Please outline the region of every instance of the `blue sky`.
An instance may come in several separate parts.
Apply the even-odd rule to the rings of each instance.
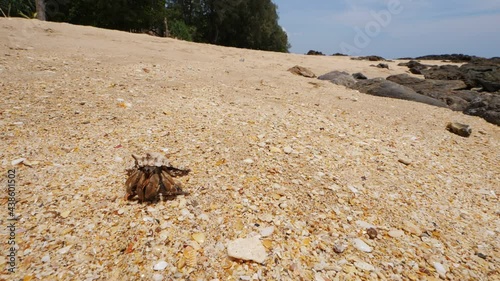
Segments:
[[[292,47],[290,51],[294,53],[304,53],[312,49],[328,54],[340,52],[352,55],[379,55],[387,58],[410,57],[433,54],[461,53],[486,57],[500,56],[500,0],[354,0],[272,0],[278,7],[279,23],[286,30]]]

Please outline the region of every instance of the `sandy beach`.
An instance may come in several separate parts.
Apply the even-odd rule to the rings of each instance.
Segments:
[[[0,139],[0,154],[2,194],[1,241],[15,241],[15,267],[9,266],[9,244],[2,244],[0,262],[3,280],[441,280],[498,280],[500,273],[500,184],[500,128],[482,119],[446,109],[408,101],[371,96],[326,81],[294,75],[286,70],[298,64],[320,75],[330,71],[363,72],[369,79],[408,72],[408,68],[389,61],[390,70],[371,67],[374,62],[353,60],[348,57],[311,56],[238,49],[60,23],[0,18]],[[166,154],[173,165],[191,168],[189,176],[178,178],[189,195],[149,204],[125,200],[125,169],[134,165],[132,154],[143,155],[149,152]],[[257,246],[265,248],[264,263],[230,257],[226,246],[239,238],[258,237]],[[468,139],[446,131],[448,121],[469,124],[474,132]],[[12,222],[7,206],[11,197],[16,199],[14,236],[7,226]],[[8,193],[10,170],[15,173],[14,197]]]

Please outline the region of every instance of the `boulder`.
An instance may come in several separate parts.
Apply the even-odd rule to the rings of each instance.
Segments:
[[[391,81],[410,88],[414,90],[418,93],[427,96],[440,100],[447,104],[452,110],[459,111],[463,111],[468,106],[468,102],[460,97],[454,95],[454,91],[466,88],[465,82],[458,80],[444,80],[422,79],[405,74],[400,74],[398,75],[394,75],[387,77],[387,80]]]
[[[309,50],[307,54],[305,55],[316,55],[323,56],[326,54],[321,53],[323,52],[313,50]]]
[[[300,66],[297,65],[291,68],[287,70],[294,74],[303,76],[309,78],[315,78],[316,76],[312,71],[307,68]]]
[[[357,79],[358,80],[365,80],[368,78],[365,75],[359,72],[357,73],[352,74],[353,78]]]
[[[318,79],[322,80],[326,80],[331,82],[337,85],[341,85],[347,87],[351,87],[357,82],[349,73],[345,72],[336,71],[332,71],[330,72],[325,74],[318,77]]]
[[[441,55],[429,55],[417,57],[416,59],[421,60],[437,60],[455,62],[457,63],[462,62],[468,62],[472,60],[477,59],[478,57],[461,54],[445,54]]]
[[[422,74],[422,71],[427,69],[431,66],[427,65],[425,65],[419,62],[414,60],[410,60],[410,61],[406,63],[401,63],[397,65],[400,66],[407,66],[412,74]]]
[[[377,56],[371,55],[373,56],[368,56],[356,57],[350,58],[353,60],[360,60],[377,61],[386,61],[386,59],[382,57],[378,56]]]
[[[455,90],[461,90],[466,88],[466,84],[462,81],[458,80],[444,80],[426,79],[422,79],[405,74],[400,74],[387,77],[387,80],[409,87],[415,90],[416,92],[436,98],[438,96],[432,93],[449,93]]]
[[[428,69],[423,70],[421,71],[424,76],[426,79],[445,80],[464,80],[464,76],[462,72],[458,66],[454,65],[443,65],[441,66],[434,66]]]
[[[371,65],[371,66],[380,68],[385,69],[389,69],[389,65],[385,63],[380,63],[377,65]]]
[[[484,119],[489,122],[500,126],[500,93],[492,94],[487,93],[480,96],[473,100],[464,111],[465,114],[482,117]]]
[[[377,96],[387,97],[401,99],[410,101],[414,101],[427,104],[442,107],[448,107],[445,103],[441,101],[418,93],[412,89],[396,83],[391,81],[386,80],[382,78],[374,78],[376,79],[359,80],[352,88],[364,93]]]
[[[478,60],[464,65],[459,68],[465,78],[463,79],[469,88],[474,88],[481,87],[484,91],[491,92],[495,92],[500,90],[500,63],[494,60]]]

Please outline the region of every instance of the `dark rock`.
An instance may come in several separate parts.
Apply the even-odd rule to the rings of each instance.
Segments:
[[[485,91],[490,92],[495,92],[500,90],[500,63],[494,60],[480,60],[460,66],[459,70],[463,73],[464,79],[463,79],[469,88],[473,88],[480,87]]]
[[[386,80],[382,78],[374,78],[376,79],[360,80],[351,88],[358,90],[363,93],[378,96],[388,97],[406,100],[419,102],[436,106],[443,107],[448,107],[445,103],[439,100],[423,95],[419,94],[412,89],[396,83],[391,81]]]
[[[391,81],[410,88],[421,94],[443,101],[453,110],[458,111],[463,111],[468,106],[468,102],[460,97],[453,94],[453,91],[464,89],[466,86],[464,82],[459,80],[444,80],[422,79],[405,74],[400,74],[398,75],[394,75],[387,77],[387,80]]]
[[[426,79],[445,80],[464,80],[464,76],[462,72],[457,65],[443,65],[441,66],[434,66],[428,69],[422,71],[422,73]]]
[[[312,71],[307,68],[300,66],[297,65],[287,70],[294,74],[303,76],[309,78],[315,78],[316,76]]]
[[[386,59],[382,57],[378,56],[366,56],[362,57],[354,57],[350,59],[355,60],[360,60],[377,61],[386,61]]]
[[[407,66],[412,74],[422,74],[422,71],[427,69],[431,66],[427,65],[425,65],[419,62],[414,60],[410,60],[409,62],[405,63],[399,63],[398,66]]]
[[[408,64],[409,69],[411,73],[416,74],[420,74],[418,75],[424,74],[421,72],[429,68],[431,66],[422,64],[420,62],[414,61],[410,61]]]
[[[465,100],[459,97],[452,94],[445,94],[439,99],[446,103],[450,109],[454,111],[458,111],[462,112],[468,107],[469,103]]]
[[[412,74],[423,75],[422,71],[423,72],[426,69],[428,68],[416,67],[412,67],[414,68],[410,68],[409,70]]]
[[[468,125],[455,122],[451,123],[452,122],[448,123],[446,127],[448,131],[463,137],[468,137],[471,135],[472,131],[470,126]]]
[[[384,69],[389,69],[389,65],[384,63],[379,63],[379,64],[375,66],[376,65],[371,65],[373,66]]]
[[[454,90],[461,90],[466,88],[465,82],[458,80],[444,80],[426,79],[422,79],[405,74],[387,76],[387,80],[409,87],[413,89],[418,93],[434,97],[437,97],[432,95],[433,92],[450,92]]]
[[[311,51],[308,51],[307,55],[316,55],[323,56],[325,55],[321,52],[313,50],[309,50]]]
[[[432,55],[422,56],[415,58],[418,60],[437,60],[453,62],[457,63],[464,62],[468,62],[478,58],[479,57],[461,54],[445,54],[443,55]]]
[[[493,58],[495,59],[475,59],[470,62],[459,67],[454,65],[450,65],[434,66],[430,68],[421,70],[419,71],[424,75],[426,79],[449,80],[460,80],[464,81],[469,89],[481,87],[483,91],[492,92],[500,91],[500,59]]]
[[[365,80],[368,78],[365,75],[359,72],[357,73],[352,74],[353,78],[357,79],[358,80]]]
[[[349,56],[346,54],[339,53],[336,53],[332,54],[332,56]]]
[[[482,117],[484,119],[489,122],[500,126],[500,94],[495,94],[485,93],[472,101],[464,111],[465,114]]]
[[[341,85],[343,86],[350,87],[354,85],[357,81],[349,74],[350,73],[337,71],[333,71],[328,73],[327,73],[318,77],[318,79],[323,80],[327,80],[337,85]]]

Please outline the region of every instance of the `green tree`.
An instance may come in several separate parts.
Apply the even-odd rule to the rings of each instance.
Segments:
[[[170,21],[176,21],[183,22],[189,27],[194,27],[195,32],[192,37],[196,41],[235,47],[256,49],[283,52],[287,52],[290,47],[287,36],[278,23],[277,6],[270,0],[167,0],[167,14]]]
[[[0,0],[0,8],[6,16],[18,17],[35,18],[36,16],[36,6],[34,0]]]

